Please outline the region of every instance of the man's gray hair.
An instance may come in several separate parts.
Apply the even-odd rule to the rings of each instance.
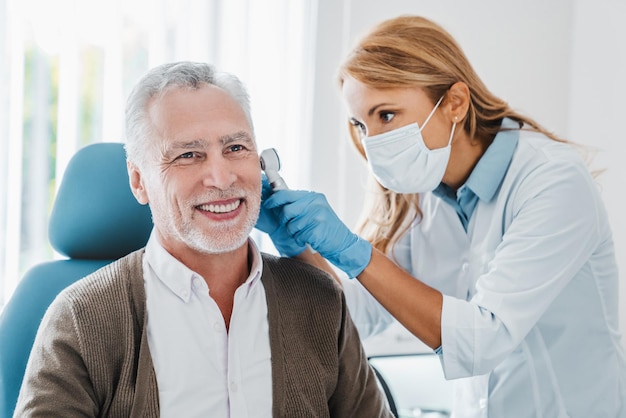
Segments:
[[[131,92],[127,100],[125,116],[126,126],[126,142],[125,147],[128,160],[137,165],[142,166],[147,153],[156,144],[150,144],[150,138],[153,133],[151,124],[148,117],[147,104],[151,99],[162,95],[172,88],[186,88],[194,90],[201,88],[203,84],[213,85],[222,89],[231,95],[241,107],[252,129],[253,125],[251,116],[249,96],[246,88],[240,80],[232,74],[218,71],[211,64],[196,62],[183,61],[163,64],[152,69],[141,78]]]

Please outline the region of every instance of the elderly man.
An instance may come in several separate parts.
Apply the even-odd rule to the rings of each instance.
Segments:
[[[391,417],[364,353],[340,289],[326,273],[297,261],[261,253],[248,236],[259,216],[262,176],[251,120],[247,92],[237,78],[200,63],[182,62],[158,66],[143,77],[130,95],[126,109],[128,170],[132,192],[140,203],[149,204],[155,225],[146,247],[111,264],[64,290],[51,305],[38,332],[18,401],[16,416],[147,417]]]

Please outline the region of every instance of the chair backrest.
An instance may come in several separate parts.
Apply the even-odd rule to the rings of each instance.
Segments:
[[[48,306],[62,289],[101,267],[145,245],[153,226],[149,208],[138,203],[130,191],[123,143],[95,143],[82,148],[74,155],[67,168],[55,200],[49,223],[49,239],[54,249],[67,258],[42,263],[31,268],[20,281],[15,291],[0,315],[0,417],[12,417],[26,365],[39,324]]]

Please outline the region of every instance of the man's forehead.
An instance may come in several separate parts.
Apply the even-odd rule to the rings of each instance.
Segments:
[[[168,129],[173,128],[178,130],[188,128],[192,130],[196,128],[205,129],[211,125],[222,126],[229,124],[236,125],[238,130],[247,131],[252,131],[251,123],[244,109],[233,97],[222,89],[210,90],[201,89],[191,90],[182,88],[172,90],[158,97],[153,97],[147,104],[147,114],[149,121],[156,130],[163,134],[167,134]]]
[[[169,147],[180,149],[205,149],[214,144],[223,145],[228,145],[234,143],[247,143],[254,144],[254,139],[249,131],[244,130],[240,130],[235,132],[226,134],[219,135],[212,137],[193,138],[185,139],[176,139],[172,138],[168,141]]]
[[[235,107],[245,113],[241,105],[231,93],[218,86],[206,83],[201,83],[197,86],[184,86],[172,85],[165,88],[162,92],[155,94],[148,99],[146,103],[146,108],[150,114],[161,107],[166,107],[187,108],[199,102],[222,104],[226,107]]]

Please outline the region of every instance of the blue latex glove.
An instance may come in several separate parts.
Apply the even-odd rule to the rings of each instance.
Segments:
[[[292,235],[287,231],[286,226],[280,223],[279,218],[280,209],[274,209],[266,207],[266,199],[272,195],[273,191],[265,174],[263,172],[262,179],[262,199],[260,213],[255,227],[264,232],[268,233],[275,247],[281,255],[289,257],[297,256],[305,250],[306,246],[298,244]]]
[[[343,271],[351,278],[358,276],[370,262],[372,251],[372,247],[370,243],[352,232],[339,218],[328,203],[323,194],[313,192],[292,190],[277,190],[263,202],[264,207],[273,210],[279,210],[278,214],[281,224],[286,226],[288,233],[295,238],[296,242],[301,245],[308,244],[325,258]]]

